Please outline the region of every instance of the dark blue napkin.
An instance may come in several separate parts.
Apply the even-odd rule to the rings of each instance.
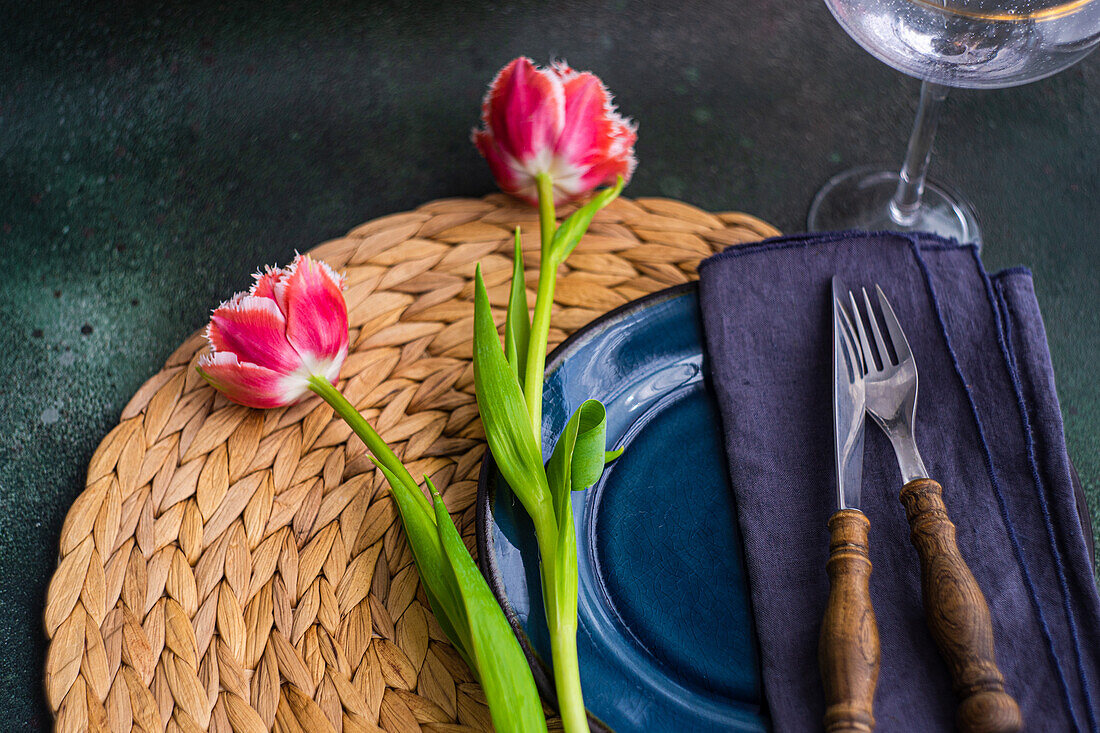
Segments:
[[[836,509],[831,406],[831,339],[830,278],[838,273],[850,287],[882,285],[906,333],[920,374],[915,436],[928,471],[941,483],[960,549],[987,598],[992,614],[998,661],[1009,691],[1019,701],[1028,731],[1098,730],[1100,691],[1100,604],[1074,499],[1060,413],[1044,330],[1029,272],[1022,267],[987,276],[974,248],[932,237],[848,232],[787,238],[734,247],[701,263],[700,289],[709,360],[723,420],[728,461],[744,542],[767,701],[777,731],[820,730],[824,704],[817,659],[818,635],[828,593],[826,521]],[[955,707],[948,673],[927,630],[921,605],[919,563],[898,496],[902,480],[886,435],[867,421],[862,506],[870,520],[871,592],[881,638],[881,669],[874,706],[879,731],[951,731]]]

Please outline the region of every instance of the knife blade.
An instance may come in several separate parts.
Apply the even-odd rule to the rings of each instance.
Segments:
[[[869,520],[859,509],[862,472],[864,426],[865,422],[864,365],[852,322],[845,310],[843,295],[849,290],[834,276],[830,300],[833,320],[833,412],[837,510],[829,520],[830,552],[827,566],[830,588],[819,639],[819,661],[826,703],[824,726],[829,733],[869,733],[874,729],[873,702],[879,669],[879,637],[869,590],[871,567],[868,542]]]

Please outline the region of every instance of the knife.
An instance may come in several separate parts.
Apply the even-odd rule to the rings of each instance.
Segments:
[[[869,520],[860,510],[865,414],[864,376],[863,359],[851,320],[846,312],[843,299],[850,292],[835,275],[832,281],[833,345],[833,407],[837,510],[829,520],[830,552],[827,568],[830,589],[819,642],[819,661],[826,701],[824,724],[827,733],[868,733],[874,729],[873,701],[879,670],[879,636],[869,590],[871,567],[868,545]]]

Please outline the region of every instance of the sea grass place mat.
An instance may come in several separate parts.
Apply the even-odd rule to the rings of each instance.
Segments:
[[[44,621],[49,640],[45,690],[59,731],[302,731],[317,732],[490,730],[492,724],[481,690],[432,617],[385,480],[369,461],[364,446],[318,397],[279,410],[255,411],[231,404],[206,384],[193,368],[205,342],[197,332],[139,389],[91,459],[86,488],[74,502],[61,531],[59,564],[49,586]],[[346,276],[352,347],[339,386],[417,476],[428,473],[441,492],[470,550],[474,553],[474,500],[484,441],[475,401],[471,354],[474,266],[480,261],[498,322],[502,322],[509,288],[514,226],[522,226],[529,304],[533,306],[539,253],[536,212],[502,195],[479,199],[446,199],[367,223],[311,251]],[[555,295],[551,345],[614,306],[694,278],[698,261],[730,245],[779,234],[772,226],[742,213],[711,214],[676,200],[621,198],[600,213],[560,274]]]

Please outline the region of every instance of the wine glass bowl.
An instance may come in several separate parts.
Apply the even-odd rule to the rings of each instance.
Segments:
[[[948,185],[925,181],[939,113],[948,87],[999,88],[1023,84],[1049,76],[1079,61],[1100,43],[1100,0],[838,0],[825,0],[827,6],[844,30],[869,53],[894,68],[922,80],[921,99],[901,173],[860,167],[834,176],[815,197],[808,216],[809,231],[857,228],[929,231],[964,242],[982,243],[974,208]]]
[[[1000,88],[1028,83],[1061,71],[1087,55],[1100,41],[1100,1],[1080,0],[1058,3],[1013,0],[1009,2],[956,0],[940,4],[931,0],[825,0],[828,7],[845,31],[870,54],[903,73],[947,86],[971,88]]]

